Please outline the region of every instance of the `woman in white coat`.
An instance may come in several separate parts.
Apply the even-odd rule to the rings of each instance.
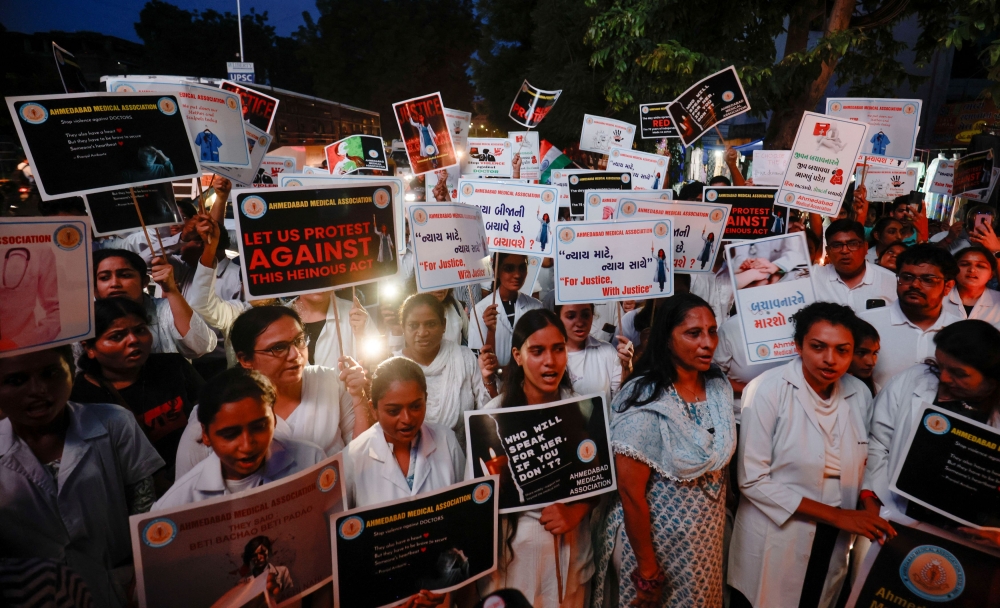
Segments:
[[[1000,428],[1000,331],[984,321],[966,320],[951,324],[940,331],[934,338],[936,348],[934,360],[911,367],[895,377],[880,391],[876,400],[869,438],[868,457],[861,499],[866,509],[877,514],[883,504],[893,511],[921,520],[933,520],[934,525],[949,525],[945,519],[936,516],[889,490],[890,479],[905,457],[907,441],[925,404],[932,404],[996,428]],[[1000,546],[1000,536],[995,529],[977,531],[970,529],[963,530]]]
[[[500,366],[508,365],[510,358],[513,329],[519,319],[529,310],[542,308],[541,302],[519,291],[525,282],[528,267],[526,255],[498,253],[496,285],[496,297],[488,296],[482,299],[475,307],[475,315],[479,319],[470,321],[470,326],[475,323],[479,323],[483,333],[481,338],[479,330],[469,332],[468,345],[471,350],[481,350],[484,346],[484,340],[489,341],[488,334],[492,329],[495,333],[495,343],[492,354]]]
[[[403,329],[405,345],[396,355],[401,355],[417,363],[423,371],[427,383],[426,420],[452,429],[461,445],[465,446],[465,426],[463,412],[480,408],[490,400],[482,380],[476,356],[468,348],[443,338],[449,323],[446,317],[446,306],[430,293],[409,296],[401,307],[399,316]]]
[[[480,594],[484,596],[498,589],[511,588],[520,591],[534,608],[582,608],[588,601],[590,580],[594,572],[589,516],[597,501],[582,500],[569,503],[557,503],[538,510],[526,511],[502,517],[499,539],[500,551],[497,571],[478,582]],[[541,309],[527,312],[517,322],[512,336],[510,365],[506,368],[503,392],[488,404],[485,409],[542,404],[576,396],[566,373],[566,330],[552,311]],[[559,560],[554,559],[554,546],[558,548]]]
[[[274,438],[275,416],[272,408],[276,399],[276,392],[270,381],[260,373],[242,368],[232,368],[211,379],[202,390],[197,418],[202,428],[202,444],[211,448],[212,454],[179,479],[151,508],[156,511],[246,491],[286,477],[321,462],[327,457],[318,446],[290,439],[278,440]]]
[[[845,375],[853,359],[855,313],[847,306],[819,301],[794,314],[796,346],[800,356],[781,367],[769,370],[749,383],[743,393],[743,408],[736,466],[742,497],[736,516],[729,556],[729,583],[733,588],[731,607],[830,607],[836,603],[847,573],[848,553],[855,533],[876,541],[895,534],[890,524],[873,513],[856,509],[867,453],[867,421],[872,399],[868,390],[858,379]]]
[[[993,253],[980,245],[973,245],[954,253],[959,270],[954,287],[942,302],[944,311],[952,314],[961,319],[976,319],[985,321],[995,326],[1000,326],[1000,293],[987,287],[988,282],[997,277],[997,262]]]
[[[621,383],[623,369],[631,370],[634,348],[632,342],[624,336],[616,336],[616,346],[591,336],[591,331],[595,315],[595,304],[556,305],[555,310],[567,332],[567,371],[575,392],[582,395],[599,394],[604,396],[605,411],[610,412],[610,404]]]
[[[302,322],[295,310],[282,306],[261,306],[246,311],[233,322],[230,338],[241,367],[258,371],[270,380],[277,394],[273,409],[276,416],[276,436],[280,439],[289,438],[316,444],[328,455],[339,453],[352,439],[370,426],[367,403],[362,394],[368,382],[363,368],[350,357],[342,357],[339,361],[340,370],[307,364],[306,338]],[[178,447],[176,471],[176,480],[211,454],[211,449],[202,444],[202,432],[195,407]]]

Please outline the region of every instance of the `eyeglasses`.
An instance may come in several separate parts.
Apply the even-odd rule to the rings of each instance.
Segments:
[[[303,332],[290,342],[279,342],[266,349],[254,350],[255,353],[267,354],[277,358],[286,358],[290,350],[293,346],[300,352],[307,347],[309,341]]]
[[[923,286],[931,288],[935,287],[943,282],[945,278],[934,275],[922,275],[918,276],[910,273],[900,273],[897,278],[900,285],[907,285],[917,283]]]
[[[853,252],[859,250],[863,246],[864,242],[860,240],[853,240],[845,242],[832,242],[827,244],[827,248],[832,252],[841,252],[845,250]]]
[[[528,266],[526,262],[519,264],[501,264],[500,268],[502,272],[511,273],[521,270],[527,271]]]

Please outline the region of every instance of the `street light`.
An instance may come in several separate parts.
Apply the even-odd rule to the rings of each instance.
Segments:
[[[240,0],[237,0],[237,10],[238,30],[239,34],[240,56],[240,63],[244,62],[243,44],[242,35],[241,15]]]

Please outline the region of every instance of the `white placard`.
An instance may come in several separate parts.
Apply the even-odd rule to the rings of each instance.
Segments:
[[[712,272],[715,259],[719,249],[731,209],[729,204],[680,201],[667,202],[639,200],[632,198],[623,198],[620,202],[617,216],[618,222],[633,219],[669,219],[673,228],[673,243],[672,254],[674,271],[695,274]]]
[[[444,108],[444,113],[446,120],[456,151],[460,156],[460,172],[464,172],[467,164],[467,158],[466,151],[468,136],[471,124],[472,113],[446,108]]]
[[[673,274],[669,258],[672,247],[672,229],[670,220],[653,220],[621,221],[615,223],[599,222],[564,222],[556,225],[557,242],[555,262],[555,298],[557,304],[589,303],[608,300],[657,298],[673,295]],[[648,252],[645,248],[647,241],[650,248]]]
[[[607,167],[609,171],[614,170],[628,171],[633,175],[632,190],[656,190],[661,189],[666,180],[669,158],[664,156],[615,147],[610,150]]]
[[[492,280],[492,271],[481,211],[474,206],[458,204],[417,204],[408,207],[413,246],[415,272],[418,292],[432,291]]]
[[[519,179],[536,181],[540,179],[540,166],[541,160],[539,135],[537,131],[519,131],[517,132],[509,132],[508,135],[512,143],[513,153],[520,156],[521,162],[519,174]]]
[[[867,192],[867,200],[875,202],[882,202],[894,200],[898,196],[908,195],[911,191],[916,190],[917,172],[916,168],[894,168],[882,166],[870,166],[866,168],[857,167],[855,177],[857,186],[862,184],[862,174],[865,178],[864,182]]]
[[[951,196],[954,173],[955,161],[951,160],[935,159],[936,167],[931,178],[928,182],[928,192]]]
[[[922,101],[918,99],[852,98],[828,98],[825,112],[829,116],[842,118],[869,125],[869,132],[862,153],[906,161],[911,160],[914,152],[919,124]]]
[[[558,207],[570,208],[569,185],[569,179],[570,175],[578,175],[586,173],[593,173],[597,172],[596,170],[576,169],[559,169],[550,171],[549,185],[556,187],[558,190]]]
[[[263,176],[260,168],[272,140],[271,135],[246,122],[245,127],[248,148],[250,152],[251,163],[249,167],[213,167],[213,172],[232,180],[235,187],[249,187],[258,183],[258,176]]]
[[[791,150],[754,150],[752,154],[752,177],[754,186],[777,186],[781,183],[791,157]]]
[[[469,138],[466,148],[467,166],[462,172],[467,175],[507,178],[511,177],[512,163],[512,151],[511,140],[504,138]]]
[[[792,155],[775,200],[778,204],[821,215],[836,216],[845,196],[854,162],[865,139],[868,128],[866,124],[811,112],[804,112],[792,149]]]
[[[266,155],[263,159],[253,183],[253,187],[277,187],[281,182],[281,177],[286,174],[295,174],[297,167],[297,161],[295,157]],[[327,171],[322,175],[329,175]]]
[[[749,365],[791,359],[797,355],[794,339],[794,326],[790,317],[801,308],[816,301],[815,292],[812,284],[807,243],[803,233],[797,232],[783,235],[730,245],[726,249],[729,270],[733,285],[736,306],[746,345]]]
[[[551,186],[502,183],[472,178],[462,178],[459,183],[459,199],[461,203],[474,205],[480,208],[489,242],[489,251],[552,256],[553,238],[552,226],[557,218],[557,189]]]
[[[637,128],[634,124],[595,115],[585,114],[581,132],[580,145],[580,150],[588,151],[607,155],[613,147],[631,149]]]
[[[665,190],[621,191],[589,190],[585,192],[585,221],[614,221],[618,218],[619,202],[624,199],[648,201],[668,201],[673,200],[673,190],[667,189]]]
[[[458,166],[454,166],[444,169],[438,169],[430,171],[424,174],[425,185],[424,200],[428,202],[440,202],[438,203],[458,201],[458,183],[461,178],[461,168]]]

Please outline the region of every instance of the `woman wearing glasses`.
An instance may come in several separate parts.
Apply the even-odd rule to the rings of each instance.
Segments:
[[[339,453],[353,438],[371,426],[366,400],[363,395],[367,380],[364,369],[349,357],[341,357],[339,363],[340,371],[328,367],[307,365],[307,341],[302,322],[294,310],[281,306],[264,306],[250,309],[237,318],[230,333],[232,345],[241,366],[259,372],[269,379],[276,392],[273,410],[276,416],[275,436],[309,442],[319,446],[328,455]],[[202,433],[201,425],[192,420],[188,425],[178,450],[177,477],[181,476],[210,454],[210,448],[199,443]]]
[[[1000,325],[1000,293],[987,287],[987,283],[997,276],[997,262],[995,256],[981,245],[972,245],[959,251],[955,255],[959,270],[954,287],[943,302],[944,310],[962,319],[976,319],[985,321],[995,326]]]

